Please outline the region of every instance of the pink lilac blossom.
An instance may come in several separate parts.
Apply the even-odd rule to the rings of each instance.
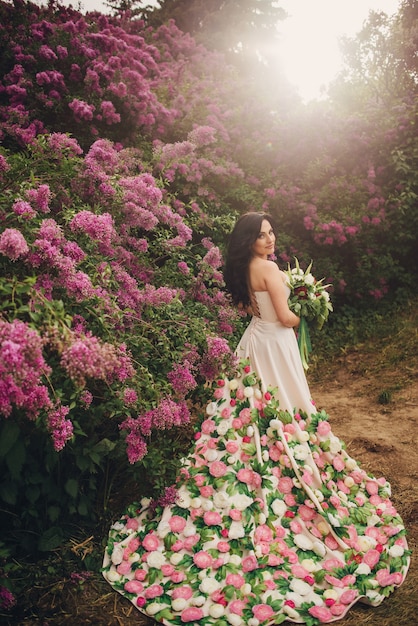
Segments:
[[[132,444],[134,448],[137,444],[142,451],[142,443],[144,437],[150,436],[152,429],[161,430],[171,429],[172,427],[184,425],[190,423],[191,416],[188,407],[184,401],[176,402],[169,397],[164,397],[157,407],[137,416],[136,418],[128,417],[120,424],[119,428],[128,432],[126,440],[128,444],[128,457],[130,458],[129,446]],[[135,456],[135,452],[131,451],[131,455]]]
[[[0,320],[0,413],[6,417],[11,414],[13,406],[24,410],[29,419],[36,419],[41,409],[47,409],[51,407],[48,389],[41,382],[42,377],[50,375],[51,369],[45,361],[42,352],[44,341],[37,332],[31,329],[23,322],[16,320],[10,323]]]
[[[119,113],[117,113],[115,107],[111,101],[102,101],[100,106],[102,113],[103,120],[109,125],[121,122],[121,117]]]
[[[47,419],[47,427],[50,432],[53,442],[54,449],[58,452],[64,448],[66,443],[73,436],[73,425],[70,419],[65,419],[70,410],[69,407],[64,406],[60,406],[49,412]]]
[[[71,271],[67,272],[65,265],[62,266],[63,271],[62,278],[65,278],[65,287],[68,294],[74,297],[77,302],[81,302],[93,298],[97,292],[91,281],[90,277],[85,273],[81,271]]]
[[[136,403],[138,399],[138,395],[136,391],[134,389],[130,388],[126,388],[123,392],[123,400],[124,404],[128,406]]]
[[[208,251],[202,260],[201,264],[205,263],[214,269],[218,269],[223,263],[222,255],[219,248],[213,245]]]
[[[80,402],[85,406],[83,407],[88,408],[91,404],[93,400],[93,395],[88,390],[84,390],[80,395]]]
[[[188,141],[189,141],[199,147],[210,145],[216,141],[216,129],[210,126],[196,126],[193,130],[188,133]]]
[[[90,121],[93,119],[94,109],[95,111],[95,106],[87,103],[83,101],[78,99],[74,99],[73,101],[68,104],[69,108],[73,111],[75,119],[79,122],[83,120]]]
[[[113,240],[117,238],[117,234],[115,230],[112,216],[108,213],[97,215],[87,210],[83,210],[76,214],[70,223],[70,229],[74,232],[80,231],[86,233],[89,237],[106,245],[110,245]]]
[[[72,241],[66,241],[62,247],[62,251],[64,255],[68,257],[76,263],[79,263],[85,259],[87,255],[79,246],[76,242]]]
[[[200,374],[208,380],[213,380],[220,372],[223,365],[230,366],[234,365],[235,359],[227,342],[224,338],[218,337],[214,337],[208,336],[207,341],[208,349],[202,358],[200,366]]]
[[[19,230],[12,228],[8,228],[3,231],[0,236],[0,253],[12,260],[15,261],[21,257],[25,256],[29,252],[29,248],[25,238]]]
[[[123,344],[117,347],[112,344],[103,342],[97,337],[87,334],[83,336],[73,333],[70,345],[63,350],[61,357],[61,365],[65,370],[71,379],[80,387],[85,387],[87,379],[96,379],[111,383],[115,380],[123,381],[133,376],[134,372],[130,356],[126,352],[126,348]]]
[[[177,266],[181,274],[185,275],[186,276],[190,273],[190,269],[186,262],[180,261],[182,262],[178,262]]]
[[[7,160],[4,156],[0,154],[0,172],[7,172],[10,168],[10,166]]]
[[[55,70],[45,70],[36,74],[36,83],[40,86],[53,87],[56,89],[60,89],[64,92],[66,91],[65,80],[63,74]]]
[[[128,461],[132,464],[142,459],[147,454],[147,445],[141,434],[137,423],[131,416],[119,425],[121,430],[127,430],[126,440]]]
[[[167,374],[167,378],[176,393],[181,396],[186,396],[188,392],[196,388],[197,382],[191,371],[191,364],[186,361],[181,364],[175,364],[172,370]]]
[[[49,203],[51,199],[52,195],[50,188],[47,184],[42,184],[36,189],[31,189],[26,191],[26,197],[32,204],[36,206],[37,210],[42,213],[46,213],[50,212]]]
[[[82,155],[83,151],[76,140],[63,133],[53,133],[48,136],[47,140],[49,148],[56,157],[56,158],[61,159],[65,156],[77,156]]]
[[[37,213],[32,207],[29,202],[22,200],[16,200],[13,204],[12,209],[14,214],[25,219],[31,219],[37,215]]]
[[[7,588],[0,584],[0,608],[5,611],[10,611],[16,604],[16,599],[12,592]]]

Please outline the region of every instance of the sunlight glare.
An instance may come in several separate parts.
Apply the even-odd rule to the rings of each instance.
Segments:
[[[298,90],[300,95],[304,101],[321,98],[321,92],[337,74],[341,65],[341,57],[338,43],[338,39],[343,35],[353,36],[360,31],[364,22],[367,18],[370,10],[383,11],[390,15],[397,12],[399,0],[316,0],[281,0],[279,4],[290,16],[278,25],[280,40],[277,55],[287,78]]]

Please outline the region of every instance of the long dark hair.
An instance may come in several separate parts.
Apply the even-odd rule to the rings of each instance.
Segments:
[[[250,304],[250,300],[248,288],[248,269],[249,263],[252,257],[252,247],[256,240],[260,232],[263,220],[267,220],[272,226],[274,231],[274,223],[270,215],[264,213],[250,212],[240,216],[229,236],[225,264],[223,273],[226,287],[230,294],[235,305],[241,305],[245,307]]]

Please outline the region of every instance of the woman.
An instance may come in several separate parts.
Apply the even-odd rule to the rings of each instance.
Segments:
[[[310,398],[294,332],[300,320],[288,309],[286,277],[268,257],[273,254],[275,238],[271,220],[267,215],[252,213],[241,216],[230,237],[224,278],[235,304],[248,310],[253,316],[237,348],[237,354],[244,359],[236,378],[214,382],[214,396],[196,434],[196,443],[185,461],[175,504],[151,513],[144,502],[139,510],[134,504],[111,529],[103,567],[104,577],[144,613],[167,625],[195,624],[219,626],[268,626],[286,620],[297,623],[322,624],[340,619],[358,599],[376,606],[404,580],[410,562],[403,523],[390,501],[390,487],[385,479],[369,476],[344,450],[344,444],[332,434],[325,412],[317,412]]]
[[[271,385],[278,388],[276,395],[279,400],[281,408],[292,412],[295,408],[311,413],[313,408],[305,375],[299,354],[294,328],[299,325],[300,319],[289,309],[287,301],[291,291],[286,282],[286,274],[278,269],[277,264],[268,258],[275,253],[275,236],[270,215],[255,213],[246,213],[238,220],[230,237],[224,274],[225,282],[235,304],[246,309],[254,315],[237,348],[236,353],[241,359],[248,358],[252,369],[256,372],[264,386]]]

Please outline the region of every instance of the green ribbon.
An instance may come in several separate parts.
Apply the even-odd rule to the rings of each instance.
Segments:
[[[301,357],[303,367],[306,371],[308,369],[309,365],[308,366],[309,355],[312,349],[309,330],[307,322],[305,318],[301,317],[300,323],[298,331],[297,340]]]

